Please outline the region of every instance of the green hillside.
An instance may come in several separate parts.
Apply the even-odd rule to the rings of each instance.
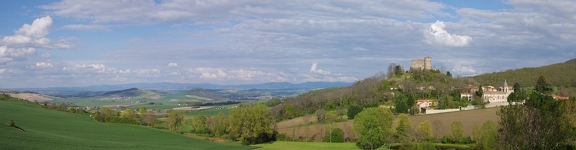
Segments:
[[[195,88],[186,92],[187,95],[192,96],[192,98],[208,98],[206,99],[217,101],[223,100],[225,99],[221,96],[210,92],[205,90],[206,89],[199,88]]]
[[[95,121],[87,115],[67,113],[43,108],[37,104],[22,101],[11,98],[8,101],[5,95],[0,95],[0,149],[135,149],[139,150],[148,149],[250,149],[254,147],[242,146],[231,144],[216,143],[188,138],[183,135],[173,133],[163,130],[140,126],[122,124],[100,123]],[[24,132],[8,126],[9,120],[14,120],[16,126],[23,128]]]
[[[126,97],[130,97],[143,96],[150,93],[154,93],[156,92],[143,90],[136,88],[131,88],[129,89],[128,89],[116,91],[107,92],[102,94],[101,96],[109,96]]]
[[[537,80],[539,76],[543,75],[546,79],[547,82],[553,86],[570,87],[576,87],[576,59],[572,59],[563,63],[554,64],[546,66],[538,67],[525,68],[509,70],[502,72],[497,72],[479,75],[471,77],[480,83],[487,85],[501,85],[504,80],[507,80],[510,86],[514,83],[519,83],[522,87],[527,87],[535,85]]]

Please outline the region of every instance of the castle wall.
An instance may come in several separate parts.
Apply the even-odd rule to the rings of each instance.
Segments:
[[[412,64],[411,69],[430,70],[432,69],[432,66],[431,57],[428,56],[423,59],[412,60]]]

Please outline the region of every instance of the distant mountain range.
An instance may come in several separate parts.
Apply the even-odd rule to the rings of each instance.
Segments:
[[[60,87],[38,88],[23,88],[11,89],[14,90],[39,91],[112,91],[123,90],[132,88],[136,88],[149,90],[168,91],[185,91],[196,88],[209,89],[228,89],[237,90],[260,89],[316,89],[320,88],[343,87],[352,85],[352,83],[340,82],[307,82],[296,84],[285,82],[273,82],[258,84],[225,85],[212,84],[208,83],[176,83],[162,82],[160,83],[136,83],[130,84],[108,85],[98,85],[79,87]]]

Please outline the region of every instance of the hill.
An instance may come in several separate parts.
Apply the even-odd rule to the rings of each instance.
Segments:
[[[218,143],[200,140],[192,139],[180,134],[173,133],[163,130],[142,126],[108,123],[100,123],[95,121],[90,117],[86,115],[69,113],[46,109],[36,104],[10,98],[4,95],[0,95],[0,134],[0,149],[133,149],[137,150],[150,149],[252,149],[253,147],[242,146],[231,144]],[[16,126],[24,129],[26,131],[22,131],[9,127],[7,124],[10,120],[14,120]]]
[[[102,96],[115,96],[128,97],[132,97],[139,96],[145,93],[146,92],[137,88],[131,88],[129,89],[122,90],[107,92],[102,94]]]
[[[218,101],[224,100],[225,99],[221,96],[207,91],[207,90],[200,88],[195,88],[186,92],[187,95],[190,96],[194,96],[202,98],[205,98],[209,100]]]
[[[539,76],[543,75],[548,83],[553,86],[570,87],[576,87],[576,59],[572,59],[563,63],[559,63],[545,66],[537,67],[533,67],[517,69],[508,70],[503,72],[496,72],[473,76],[472,78],[481,83],[485,85],[501,85],[504,80],[508,80],[509,86],[515,83],[519,83],[523,87],[527,87],[536,85],[536,82]]]

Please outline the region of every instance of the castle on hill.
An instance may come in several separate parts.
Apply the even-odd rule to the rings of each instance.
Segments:
[[[412,60],[412,64],[411,69],[426,70],[432,70],[432,66],[431,57],[427,56],[425,57],[423,58],[425,59],[420,59]]]

